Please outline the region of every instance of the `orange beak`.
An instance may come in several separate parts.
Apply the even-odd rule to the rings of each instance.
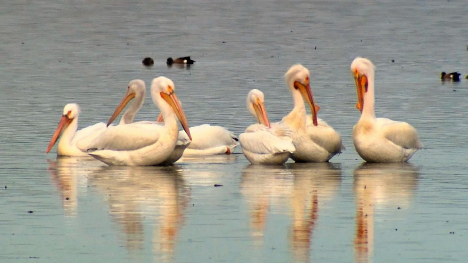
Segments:
[[[163,92],[160,92],[161,97],[171,106],[179,120],[183,128],[187,134],[190,139],[191,141],[192,139],[190,132],[184,112],[180,103],[175,93],[171,92],[169,95]]]
[[[318,125],[317,116],[318,110],[319,112],[320,107],[314,103],[313,97],[309,82],[309,79],[306,79],[305,84],[305,85],[299,82],[298,81],[294,82],[294,87],[300,91],[302,96],[304,100],[308,103],[312,113],[312,117],[313,123],[316,127]]]
[[[367,76],[363,75],[361,77],[357,71],[355,73],[354,71],[354,76],[357,94],[358,101],[356,105],[356,108],[362,113],[364,105],[364,95],[366,91],[367,93],[367,87],[368,83]]]
[[[126,106],[136,95],[135,93],[131,93],[129,94],[130,89],[129,88],[126,94],[120,104],[119,104],[110,118],[107,123],[107,126],[109,126],[117,117]]]
[[[46,153],[49,153],[50,151],[53,147],[60,136],[64,128],[65,129],[71,123],[73,119],[70,119],[67,115],[63,115],[49,143]]]
[[[257,99],[256,103],[253,104],[254,109],[257,115],[258,122],[270,128],[271,128],[270,124],[265,107],[264,108],[264,103]]]

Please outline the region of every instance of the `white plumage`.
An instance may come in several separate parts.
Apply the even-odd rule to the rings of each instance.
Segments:
[[[291,136],[291,131],[284,125],[277,123],[270,125],[264,105],[264,95],[261,91],[254,89],[249,92],[247,99],[247,107],[249,111],[256,119],[259,123],[250,125],[245,131],[244,133],[240,134],[239,139],[245,157],[253,164],[284,164],[295,150]]]
[[[139,79],[135,79],[130,82],[128,86],[127,91],[124,97],[121,102],[116,108],[114,112],[108,121],[107,126],[108,126],[112,123],[131,100],[133,100],[133,102],[123,115],[120,121],[119,125],[129,124],[133,123],[134,118],[143,105],[146,93],[146,87],[144,81]],[[191,142],[185,132],[180,133],[173,152],[162,164],[167,165],[173,164],[175,162],[180,159],[184,151],[188,146]],[[140,121],[134,124],[141,124],[148,125],[146,124],[162,125],[162,123],[154,121]],[[142,126],[145,127],[152,127],[150,126]]]
[[[334,156],[339,153],[345,148],[342,144],[341,136],[330,126],[324,121],[316,117],[320,107],[314,103],[313,97],[309,82],[309,71],[301,65],[297,64],[292,66],[285,75],[286,83],[290,91],[294,101],[294,108],[288,115],[283,118],[281,123],[289,127],[293,132],[292,137],[296,150],[290,157],[297,162],[327,162]],[[306,116],[304,100],[309,104],[312,112],[312,116]]]
[[[186,156],[202,156],[224,154],[231,154],[236,146],[239,145],[237,136],[225,128],[220,126],[214,126],[207,124],[202,124],[202,125],[191,127],[190,130],[192,137],[190,144],[184,145],[183,144],[187,139],[187,134],[183,131],[179,131],[179,137],[178,144],[182,144],[178,149],[177,146],[175,151]],[[157,119],[160,122],[164,122],[164,119],[161,114]],[[181,148],[184,147],[185,151]]]
[[[135,123],[110,127],[100,136],[96,138],[88,151],[90,155],[103,162],[110,165],[159,165],[169,158],[173,151],[177,141],[178,133],[177,118],[190,138],[191,136],[185,116],[179,101],[175,93],[174,83],[170,79],[163,77],[158,77],[153,80],[151,88],[152,98],[154,103],[160,110],[165,120],[164,125],[153,123]]]
[[[130,107],[126,110],[121,119],[119,125],[134,123],[133,122],[135,116],[141,108],[144,102],[146,94],[146,86],[144,81],[139,79],[135,79],[130,82],[127,88],[127,92],[121,102],[116,108],[112,115],[109,119],[107,125],[108,126],[113,122],[130,101],[133,100],[133,102]]]
[[[231,132],[223,127],[219,126],[214,126],[207,124],[197,126],[189,128],[192,135],[192,141],[184,152],[184,156],[193,155],[206,155],[227,154],[231,154],[234,150],[234,149],[238,144],[238,138]],[[184,134],[178,136],[180,137],[184,135],[186,136],[184,131],[179,131]]]
[[[81,111],[78,104],[72,103],[66,105],[63,110],[63,115],[49,143],[46,153],[49,153],[52,148],[55,144],[57,140],[61,137],[57,147],[57,156],[88,156],[88,154],[77,147],[78,141],[82,145],[87,146],[106,129],[106,124],[101,122],[77,131],[78,125],[78,118]]]
[[[358,57],[351,63],[351,70],[354,77],[358,96],[358,102],[356,106],[361,112],[361,117],[353,129],[353,139],[356,151],[366,162],[405,162],[409,160],[415,152],[424,147],[419,138],[416,129],[406,122],[401,122],[395,121],[385,118],[376,118],[374,107],[374,65],[367,59]]]

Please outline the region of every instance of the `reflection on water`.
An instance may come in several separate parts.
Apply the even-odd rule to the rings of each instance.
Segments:
[[[93,172],[89,176],[91,185],[97,187],[103,195],[109,206],[109,213],[124,235],[125,245],[129,251],[137,251],[144,248],[144,221],[148,219],[154,220],[153,239],[153,248],[155,255],[160,254],[163,261],[172,261],[177,235],[184,222],[184,217],[190,197],[190,192],[186,186],[181,171],[177,166],[165,167],[105,167]]]
[[[56,161],[48,160],[47,161],[49,165],[48,171],[50,172],[52,181],[60,193],[63,207],[66,216],[76,216],[78,203],[78,185],[85,186],[87,185],[87,176],[91,170],[99,168],[91,164],[95,163],[92,158],[60,156],[61,157],[57,157]]]
[[[250,213],[250,224],[251,232],[255,245],[259,246],[263,244],[264,233],[267,216],[268,211],[272,209],[278,209],[278,206],[287,205],[287,200],[289,197],[293,187],[293,175],[283,166],[248,165],[243,170],[241,184],[241,192],[248,202]]]
[[[212,164],[227,164],[236,162],[238,157],[241,154],[233,154],[227,155],[223,154],[221,155],[201,156],[184,156],[180,158],[178,162],[183,163],[181,162],[187,163],[191,163]]]
[[[177,69],[185,69],[190,70],[193,65],[189,64],[167,64],[167,68],[173,68],[173,67]]]
[[[319,215],[319,208],[325,204],[327,200],[332,199],[335,194],[339,189],[341,180],[341,169],[329,163],[315,163],[303,164],[295,163],[289,165],[289,170],[294,174],[294,187],[291,196],[291,202],[293,210],[293,224],[290,239],[292,250],[294,257],[294,262],[310,262],[310,250],[312,242],[313,231],[317,226],[317,222]]]
[[[316,226],[319,212],[319,202],[322,207],[328,199],[329,201],[339,189],[341,178],[341,170],[329,163],[322,163],[298,164],[294,163],[286,166],[272,166],[250,165],[245,168],[242,173],[241,192],[248,201],[250,208],[250,222],[251,232],[256,245],[262,245],[267,217],[268,212],[274,209],[284,211],[284,207],[279,206],[291,206],[292,225],[289,239],[290,241],[290,246],[294,256],[294,262],[309,262],[313,231]]]
[[[374,240],[374,219],[375,205],[384,204],[393,204],[399,207],[408,207],[418,183],[418,169],[408,163],[375,164],[371,163],[364,163],[354,171],[354,189],[357,204],[356,209],[356,234],[354,242],[355,250],[355,262],[369,262],[373,254]]]

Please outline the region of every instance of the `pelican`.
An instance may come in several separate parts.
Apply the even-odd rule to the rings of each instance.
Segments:
[[[253,164],[284,164],[295,150],[295,148],[291,136],[291,131],[284,125],[278,123],[271,125],[270,124],[264,105],[264,95],[259,89],[252,89],[248,94],[246,102],[247,102],[247,108],[252,115],[259,122],[248,126],[244,133],[240,134],[239,139],[245,157]]]
[[[141,108],[144,102],[146,91],[146,87],[144,81],[139,79],[135,79],[130,82],[128,86],[127,91],[124,97],[121,102],[116,108],[112,115],[107,122],[107,127],[115,120],[130,101],[134,99],[133,103],[131,105],[123,115],[120,121],[119,125],[123,125],[133,123],[134,118],[136,114]],[[180,133],[175,148],[173,152],[163,164],[167,165],[172,164],[181,158],[184,151],[191,142],[188,136],[184,133]],[[158,124],[160,123],[148,121],[142,121],[136,123],[147,124]]]
[[[234,149],[238,144],[238,138],[231,132],[225,128],[220,126],[214,126],[207,124],[196,126],[191,128],[190,131],[193,137],[192,141],[184,152],[184,156],[191,155],[204,155],[231,154],[234,150]]]
[[[374,66],[370,60],[358,57],[351,63],[351,70],[354,78],[357,91],[358,101],[356,105],[357,109],[361,112],[361,117],[353,129],[353,137],[355,148],[359,155],[367,162],[407,162],[417,150],[424,146],[419,139],[418,134],[415,128],[406,122],[399,122],[384,118],[376,118],[374,108]]]
[[[131,80],[128,85],[126,94],[109,119],[106,126],[108,126],[114,121],[129,102],[134,99],[133,103],[131,105],[123,115],[120,121],[119,125],[128,124],[133,123],[134,118],[136,114],[141,108],[144,102],[146,93],[146,86],[144,81],[139,79]]]
[[[294,101],[294,107],[292,111],[283,118],[281,122],[290,128],[293,132],[292,137],[296,150],[290,157],[297,162],[327,162],[334,156],[340,153],[344,149],[340,135],[330,126],[324,121],[316,116],[320,107],[314,103],[313,97],[309,82],[309,70],[298,64],[293,66],[285,73],[286,84],[290,91]],[[312,112],[311,118],[307,117],[304,100],[309,104]]]
[[[49,153],[55,144],[57,140],[61,137],[60,141],[57,147],[57,156],[88,156],[88,154],[76,146],[78,142],[86,147],[87,146],[106,129],[106,124],[101,122],[77,131],[78,125],[78,118],[81,111],[79,105],[71,102],[64,107],[62,117],[49,143],[46,153]]]
[[[131,166],[160,165],[171,155],[175,147],[178,135],[177,118],[191,140],[191,136],[184,112],[176,95],[174,83],[169,79],[165,77],[159,77],[152,80],[151,93],[154,104],[159,108],[165,120],[164,125],[153,124],[149,123],[137,123],[122,125],[108,127],[105,132],[95,139],[88,151],[90,155],[103,162],[109,165],[127,165]]]
[[[224,154],[230,155],[238,144],[238,138],[231,132],[225,128],[220,126],[214,126],[207,124],[202,125],[196,126],[190,128],[190,132],[192,136],[192,140],[187,143],[187,134],[183,131],[179,132],[178,142],[179,148],[176,147],[176,149],[172,159],[173,159],[179,155],[188,156],[202,156]],[[160,114],[157,119],[158,122],[164,122],[164,117]]]

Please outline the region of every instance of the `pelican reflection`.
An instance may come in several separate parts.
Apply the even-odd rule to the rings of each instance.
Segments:
[[[210,164],[225,164],[232,163],[236,162],[239,154],[230,154],[228,155],[214,155],[200,156],[194,155],[190,156],[182,156],[178,162],[179,163],[183,162],[186,163]]]
[[[250,209],[250,223],[251,233],[254,240],[254,244],[259,245],[263,244],[263,239],[268,211],[288,207],[288,200],[293,187],[293,175],[283,165],[274,166],[268,165],[248,165],[243,169],[240,187],[241,193],[246,199]]]
[[[190,197],[190,192],[183,179],[182,172],[177,166],[159,167],[138,167],[106,166],[92,174],[90,178],[91,185],[97,187],[109,205],[110,214],[124,235],[126,247],[132,251],[141,250],[144,246],[144,232],[145,222],[154,218],[156,222],[150,224],[154,225],[153,236],[153,253],[161,255],[162,261],[171,261],[174,251],[178,232],[182,226]]]
[[[374,214],[375,206],[394,205],[403,208],[410,205],[414,192],[417,187],[419,174],[417,168],[408,163],[365,163],[354,170],[354,189],[357,204],[356,209],[356,235],[354,240],[355,254],[355,262],[369,262],[373,254],[374,240]]]
[[[77,215],[78,201],[78,189],[80,185],[82,189],[86,189],[88,174],[94,169],[98,169],[101,164],[96,162],[91,158],[80,157],[58,156],[55,162],[49,159],[47,161],[49,165],[48,169],[51,175],[51,179],[60,194],[64,211],[66,216],[74,217]]]
[[[325,163],[292,163],[288,165],[288,170],[292,172],[294,176],[294,186],[291,194],[292,216],[292,227],[290,237],[290,243],[294,257],[294,262],[310,262],[310,250],[312,242],[312,238],[313,232],[317,224],[319,213],[319,208],[324,206],[327,202],[331,200],[338,191],[341,183],[341,169],[337,164]]]
[[[285,166],[273,166],[251,165],[244,167],[241,184],[241,191],[250,206],[250,229],[256,245],[262,245],[268,213],[272,211],[278,213],[285,211],[291,214],[292,221],[291,230],[289,238],[295,262],[310,262],[310,250],[313,231],[317,223],[319,208],[332,198],[339,189],[341,180],[341,169],[329,163],[292,163]]]

